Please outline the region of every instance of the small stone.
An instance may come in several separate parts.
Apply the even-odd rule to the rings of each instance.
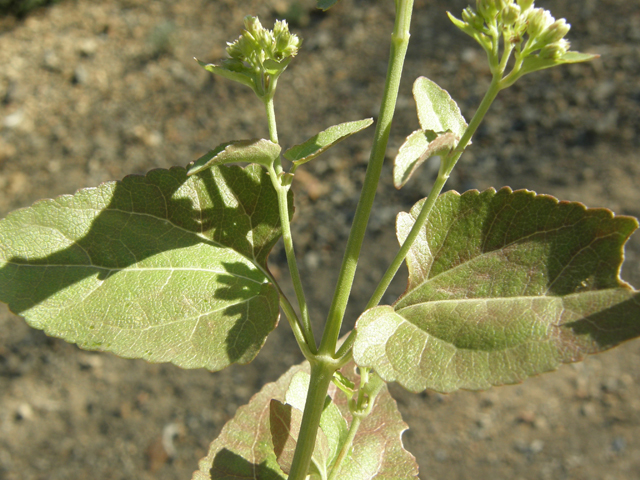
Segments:
[[[304,261],[308,269],[312,271],[317,270],[320,265],[320,255],[317,253],[319,252],[311,251],[305,255]]]
[[[24,420],[30,420],[34,417],[34,413],[32,407],[27,403],[21,403],[16,410],[15,418],[19,421]]]
[[[3,121],[3,126],[9,129],[12,129],[17,127],[21,124],[25,117],[24,110],[18,110],[6,116]]]
[[[79,65],[74,69],[74,73],[72,79],[72,83],[77,84],[87,84],[89,79],[89,75],[86,69],[83,65]]]
[[[587,402],[582,405],[580,409],[580,413],[585,417],[590,418],[594,417],[597,414],[595,405],[591,402]]]
[[[59,58],[55,52],[51,50],[47,50],[44,54],[43,61],[43,65],[45,69],[55,72],[61,71],[61,63]]]
[[[85,57],[90,57],[96,53],[98,46],[97,40],[90,38],[84,40],[80,41],[78,46],[78,50],[81,55]]]

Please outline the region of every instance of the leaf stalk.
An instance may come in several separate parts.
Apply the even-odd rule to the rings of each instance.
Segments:
[[[318,352],[310,321],[306,299],[297,264],[289,220],[288,188],[282,185],[278,171],[283,171],[278,158],[276,164],[269,167],[269,175],[273,185],[277,193],[279,213],[282,229],[283,240],[288,266],[296,295],[301,316],[301,321],[300,326],[310,352],[314,355]]]

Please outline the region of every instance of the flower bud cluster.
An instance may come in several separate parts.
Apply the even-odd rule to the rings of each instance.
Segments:
[[[245,29],[240,37],[236,41],[229,43],[226,50],[232,61],[246,63],[257,70],[263,69],[266,61],[270,60],[280,63],[285,59],[296,55],[302,43],[298,36],[289,32],[287,22],[276,20],[273,31],[264,28],[257,17],[247,16],[244,20]]]
[[[238,39],[228,44],[226,51],[230,58],[223,60],[220,65],[209,65],[204,67],[212,71],[250,86],[260,98],[270,98],[273,94],[278,77],[286,68],[293,57],[298,53],[302,40],[296,35],[290,33],[286,21],[276,21],[273,30],[269,30],[263,27],[257,17],[246,16],[244,20],[245,29]]]
[[[247,16],[243,19],[245,29],[238,39],[234,42],[227,44],[227,53],[231,58],[225,61],[223,65],[230,67],[239,72],[246,63],[257,72],[273,69],[276,64],[280,64],[288,58],[296,56],[302,42],[298,36],[290,33],[286,21],[277,19],[272,31],[263,27],[257,17]]]
[[[462,11],[462,21],[450,16],[455,25],[472,36],[487,50],[487,35],[503,34],[505,40],[515,45],[522,56],[528,56],[539,50],[542,58],[559,58],[568,51],[569,43],[564,38],[571,26],[563,19],[557,20],[546,10],[534,7],[534,0],[476,0],[476,9],[469,7]],[[528,38],[525,43],[525,34]]]

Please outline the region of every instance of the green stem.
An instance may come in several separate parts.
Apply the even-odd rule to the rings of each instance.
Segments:
[[[413,5],[413,0],[396,0],[396,18],[392,36],[390,57],[382,103],[364,183],[347,244],[320,346],[318,351],[330,355],[334,355],[344,315],[350,294],[360,252],[383,164],[397,97],[405,57],[410,37],[409,30]]]
[[[266,108],[268,123],[269,133],[271,142],[278,144],[279,143],[278,138],[276,122],[275,112],[274,108],[273,95],[263,99]]]
[[[346,339],[340,347],[336,353],[335,358],[339,360],[341,366],[349,362],[352,357],[351,354],[351,349],[355,341],[356,335],[356,331],[352,330]]]
[[[291,304],[282,291],[278,288],[280,295],[280,305],[289,323],[294,334],[294,336],[304,356],[307,360],[311,361],[315,352],[312,353],[312,351],[309,345],[303,329],[297,316]]]
[[[397,272],[420,232],[421,228],[428,218],[430,212],[436,200],[443,188],[449,176],[440,171],[413,227],[376,288],[365,308],[367,310],[377,306]]]
[[[437,178],[411,230],[400,249],[380,281],[367,305],[366,309],[372,308],[378,304],[383,296],[416,239],[429,218],[430,213],[450,174],[484,117],[492,103],[501,89],[500,83],[501,73],[494,76],[487,92],[455,149],[450,152],[446,157],[442,158],[440,170]]]
[[[310,351],[314,354],[318,351],[311,327],[308,309],[295,255],[289,220],[288,197],[287,199],[288,189],[280,183],[280,177],[276,171],[276,167],[279,167],[279,160],[276,166],[271,165],[269,168],[269,175],[273,185],[277,193],[280,219],[282,228],[283,241],[287,260],[290,273],[296,295],[301,316],[301,328]]]
[[[350,451],[355,437],[363,418],[359,416],[353,416],[352,421],[347,436],[335,461],[328,480],[337,480],[340,469],[344,460]]]
[[[321,416],[323,410],[328,388],[331,382],[336,369],[335,364],[328,359],[323,359],[320,357],[317,362],[311,362],[311,377],[297,444],[288,480],[305,480],[307,476],[311,459],[314,449]]]

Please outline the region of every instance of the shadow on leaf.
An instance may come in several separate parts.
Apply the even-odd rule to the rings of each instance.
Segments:
[[[35,327],[47,329],[46,308],[54,309],[50,315],[59,315],[99,289],[110,288],[105,281],[126,272],[157,271],[173,271],[174,264],[161,255],[172,251],[200,245],[211,248],[211,256],[218,259],[239,254],[255,265],[265,268],[268,254],[280,235],[277,199],[266,172],[256,164],[243,169],[236,166],[211,168],[188,178],[185,169],[154,170],[143,176],[134,175],[92,189],[80,190],[76,194],[38,202],[31,207],[14,212],[0,222],[0,265],[0,301],[7,303],[12,311],[29,319],[31,309],[37,307],[44,311]],[[260,271],[240,262],[222,263],[227,275],[216,272],[224,285],[215,287],[212,297],[226,300],[248,300],[247,283],[251,284],[255,295],[261,296],[269,286]],[[247,329],[264,330],[264,337],[274,326],[254,325],[241,319],[230,330],[227,342],[230,359],[239,359],[256,338],[245,338]],[[154,282],[143,280],[132,283],[123,280],[123,284],[137,290],[135,296],[159,295],[158,302],[190,302],[175,290],[144,292]],[[108,301],[90,312],[91,322],[105,321],[109,312]],[[250,303],[246,301],[228,308],[221,314],[231,316],[245,315]],[[89,277],[99,279],[88,293],[84,287],[56,297]],[[186,268],[208,267],[189,263],[200,260],[186,254],[178,259],[185,262]],[[268,312],[276,319],[278,312]],[[188,304],[182,311],[189,313]]]
[[[214,458],[210,474],[212,480],[235,480],[242,478],[261,480],[283,480],[284,477],[274,470],[268,467],[265,461],[259,464],[254,464],[237,454],[225,448],[218,452]]]

